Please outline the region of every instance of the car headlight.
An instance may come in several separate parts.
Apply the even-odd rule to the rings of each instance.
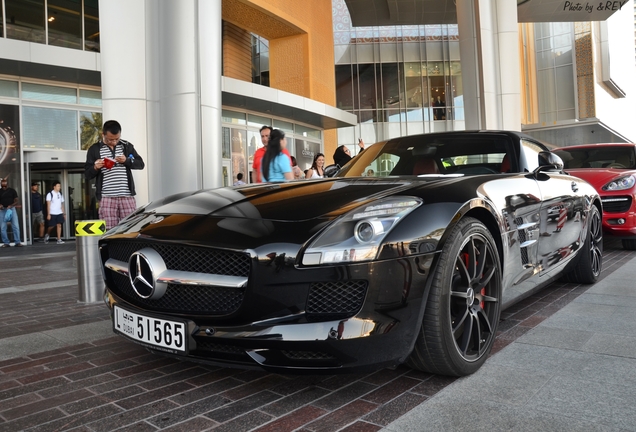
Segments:
[[[607,191],[614,191],[630,189],[634,186],[636,182],[636,178],[631,175],[623,177],[613,180],[601,188],[604,190]]]
[[[391,230],[402,218],[422,204],[422,199],[414,197],[391,197],[382,199],[358,208],[342,216],[333,223],[311,243],[305,252],[302,261],[303,265],[315,265],[348,262],[356,262],[372,260],[376,258],[382,241]]]

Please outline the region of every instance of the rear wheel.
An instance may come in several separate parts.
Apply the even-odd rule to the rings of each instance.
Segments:
[[[603,238],[602,231],[602,222],[599,210],[593,205],[588,215],[588,231],[583,248],[580,252],[580,257],[575,268],[564,277],[567,281],[575,283],[591,284],[596,282],[601,273],[602,265]]]
[[[625,250],[636,250],[636,240],[634,239],[623,239],[622,241],[622,245]]]
[[[408,360],[410,366],[423,371],[444,375],[461,376],[470,374],[478,370],[485,361],[494,343],[496,330],[500,315],[501,281],[501,268],[495,242],[487,228],[479,221],[473,218],[465,218],[453,228],[439,258],[436,268],[430,277],[433,278],[422,325],[414,350]]]

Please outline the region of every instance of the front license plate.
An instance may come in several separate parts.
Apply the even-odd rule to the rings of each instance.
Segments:
[[[115,331],[124,335],[134,340],[158,349],[164,351],[181,353],[185,353],[187,349],[186,323],[182,322],[160,319],[131,312],[114,305],[114,318],[113,326]]]

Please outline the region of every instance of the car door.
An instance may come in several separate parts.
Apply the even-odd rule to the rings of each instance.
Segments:
[[[534,175],[538,185],[542,199],[539,215],[539,225],[537,259],[541,276],[545,275],[554,270],[559,269],[574,256],[574,252],[578,249],[581,231],[581,211],[583,211],[585,197],[583,193],[578,191],[581,180],[559,172],[546,170]],[[539,153],[544,150],[541,146],[530,141],[522,140],[522,150],[531,170],[537,169],[539,163]],[[536,166],[531,165],[536,160]]]

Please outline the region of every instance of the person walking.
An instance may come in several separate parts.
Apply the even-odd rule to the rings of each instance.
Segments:
[[[271,132],[268,145],[262,161],[261,172],[263,181],[272,182],[282,182],[286,180],[293,180],[293,174],[290,159],[283,151],[287,145],[284,132],[278,129],[276,129]]]
[[[3,244],[0,247],[10,247],[10,243],[7,232],[8,222],[11,223],[15,246],[20,247],[24,245],[21,242],[20,229],[16,207],[18,204],[18,195],[15,189],[8,187],[8,182],[6,178],[3,178],[0,182],[0,232]]]
[[[37,227],[38,232],[39,236],[39,241],[42,241],[45,234],[45,226],[43,212],[43,206],[42,197],[39,191],[39,184],[34,181],[31,185],[31,205],[32,227]]]
[[[85,166],[85,178],[89,181],[96,177],[96,199],[100,202],[99,209],[99,218],[106,221],[106,229],[111,229],[136,209],[136,202],[134,197],[136,193],[132,173],[133,169],[142,170],[145,166],[144,161],[130,142],[121,139],[121,126],[116,120],[110,120],[104,123],[102,133],[102,139],[88,148]]]
[[[262,160],[266,151],[272,129],[270,126],[262,126],[260,130],[260,136],[263,146],[256,150],[253,156],[253,177],[255,183],[259,183],[263,181],[261,175],[261,166]]]
[[[46,194],[47,210],[47,231],[44,237],[44,242],[48,243],[52,229],[56,226],[57,244],[64,244],[65,242],[61,239],[62,225],[65,221],[64,198],[61,192],[61,185],[59,181],[53,181],[53,188],[50,192]]]

